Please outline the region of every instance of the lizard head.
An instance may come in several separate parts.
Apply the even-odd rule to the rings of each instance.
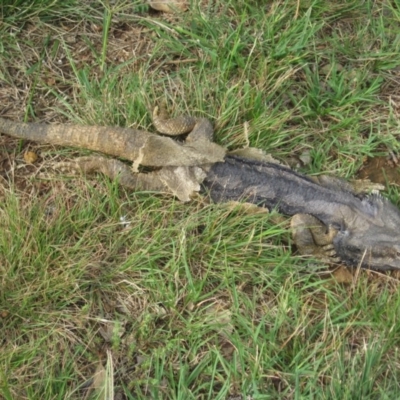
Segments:
[[[400,270],[400,210],[386,199],[377,194],[373,194],[362,199],[362,203],[361,212],[346,222],[345,226],[338,230],[337,234],[333,241],[337,253],[342,260],[347,263],[353,265],[357,265],[361,264],[363,267],[382,270],[391,269],[396,269]]]
[[[400,270],[400,240],[398,233],[392,232],[380,230],[376,230],[371,233],[372,237],[351,233],[348,231],[339,231],[334,240],[335,250],[342,261],[352,266],[361,264],[362,267],[380,270],[386,270],[393,269]]]

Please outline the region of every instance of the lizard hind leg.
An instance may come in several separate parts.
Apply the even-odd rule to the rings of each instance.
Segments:
[[[295,214],[291,220],[291,227],[293,240],[300,254],[315,257],[324,262],[331,263],[335,263],[340,262],[340,258],[337,255],[333,245],[333,240],[337,232],[333,227],[328,227],[319,220],[313,216],[308,214]]]
[[[184,202],[190,201],[192,195],[200,190],[200,182],[205,178],[205,173],[201,168],[193,167],[165,167],[151,172],[143,173],[136,173],[127,165],[119,160],[107,158],[102,156],[89,156],[85,157],[80,157],[70,162],[61,162],[52,166],[57,169],[79,171],[85,174],[101,173],[113,180],[118,180],[119,184],[125,187],[136,190],[152,191],[173,194],[179,199]]]
[[[166,191],[167,187],[159,178],[156,173],[133,173],[130,167],[121,161],[101,156],[88,156],[84,157],[79,157],[72,161],[55,163],[52,168],[58,169],[81,172],[85,174],[101,173],[113,180],[118,179],[120,184],[125,187],[137,190]]]

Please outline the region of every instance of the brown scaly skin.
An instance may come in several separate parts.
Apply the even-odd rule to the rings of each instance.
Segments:
[[[249,202],[262,207],[276,208],[284,214],[296,216],[293,221],[294,239],[301,253],[319,256],[327,261],[344,262],[349,265],[383,270],[388,269],[400,269],[400,211],[387,200],[379,195],[366,196],[355,193],[348,184],[336,178],[320,178],[318,182],[274,162],[267,161],[260,153],[253,150],[240,156],[226,155],[223,148],[211,142],[213,132],[211,124],[205,119],[178,118],[175,122],[166,120],[164,114],[155,109],[153,119],[159,130],[170,135],[190,132],[184,142],[178,143],[169,138],[157,136],[148,132],[123,128],[101,127],[88,127],[68,125],[20,124],[0,118],[0,132],[19,138],[47,143],[84,148],[101,152],[134,162],[134,171],[140,165],[159,167],[156,171],[147,174],[134,172],[122,161],[101,156],[81,157],[73,163],[64,163],[57,165],[72,167],[88,173],[99,171],[130,188],[172,193],[183,201],[189,201],[192,194],[200,190],[200,182],[215,202],[222,202],[232,200]]]
[[[146,131],[117,127],[84,126],[72,125],[52,125],[33,123],[18,123],[0,117],[0,132],[19,138],[44,143],[82,148],[97,151],[131,161],[140,165],[157,167],[170,166],[195,166],[212,163],[218,161],[222,161],[225,154],[225,150],[211,141],[202,140],[203,147],[181,144],[169,138],[156,135]],[[204,127],[208,121],[187,118],[188,128],[193,131],[210,129],[210,127]],[[172,131],[169,135],[176,135]],[[179,134],[185,133],[183,129]]]
[[[192,194],[200,190],[200,184],[205,176],[204,167],[218,161],[223,161],[226,152],[224,148],[212,142],[213,129],[211,123],[206,119],[197,119],[189,117],[179,117],[175,119],[165,119],[165,112],[158,113],[157,106],[153,114],[153,120],[162,133],[174,136],[190,132],[184,142],[177,142],[168,137],[158,135],[145,131],[126,128],[112,127],[65,125],[51,125],[32,123],[20,123],[0,118],[0,132],[13,137],[44,143],[82,148],[100,152],[133,162],[132,170],[121,161],[100,156],[78,158],[72,163],[58,163],[53,167],[80,170],[87,173],[99,171],[114,180],[117,176],[122,185],[139,190],[145,190],[172,193],[182,201],[189,201]],[[159,167],[158,171],[147,173],[138,173],[138,166]]]

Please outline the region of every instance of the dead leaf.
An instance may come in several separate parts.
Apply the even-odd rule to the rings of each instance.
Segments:
[[[27,164],[32,164],[36,162],[38,158],[38,156],[35,152],[31,151],[28,151],[24,153],[24,159]]]
[[[334,271],[333,271],[332,275],[333,281],[334,279],[337,283],[350,284],[353,282],[353,276],[347,267],[341,266]]]
[[[211,324],[211,322],[217,326],[218,333],[224,336],[228,335],[233,332],[232,313],[227,307],[227,304],[222,301],[217,301],[209,306],[205,308],[205,317]]]
[[[94,390],[96,393],[96,398],[101,399],[110,399],[114,398],[114,369],[112,357],[110,350],[107,350],[107,363],[105,369],[100,361],[92,378],[92,383],[89,390]]]
[[[92,387],[96,392],[98,396],[98,398],[104,398],[104,396],[106,384],[107,375],[106,370],[101,363],[99,363],[93,376],[93,380]]]
[[[165,12],[170,13],[172,13],[179,10],[183,11],[187,10],[188,6],[187,1],[185,0],[149,0],[148,2],[151,7],[156,10]]]
[[[99,332],[105,341],[110,342],[112,342],[116,337],[121,338],[125,332],[125,329],[124,324],[119,321],[107,321],[109,322],[104,322],[100,328],[99,327]]]

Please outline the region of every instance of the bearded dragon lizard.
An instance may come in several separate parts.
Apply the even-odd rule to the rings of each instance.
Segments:
[[[357,195],[349,186],[338,179],[323,179],[318,183],[308,177],[276,163],[245,158],[227,154],[224,148],[211,142],[213,131],[210,122],[205,119],[181,118],[169,121],[155,109],[153,119],[156,127],[161,133],[173,135],[190,132],[185,141],[180,143],[148,132],[124,128],[106,127],[90,127],[66,125],[24,124],[0,118],[0,132],[18,138],[53,144],[78,147],[97,151],[128,160],[133,161],[133,170],[122,161],[98,155],[78,158],[73,166],[85,172],[99,171],[113,179],[118,178],[120,183],[126,187],[171,192],[183,201],[188,201],[193,193],[203,188],[215,202],[233,200],[250,202],[262,207],[276,208],[284,214],[294,216],[291,223],[294,233],[294,240],[301,253],[315,255],[329,261],[343,262],[349,265],[382,270],[389,269],[400,269],[400,210],[379,194]],[[155,171],[148,173],[137,172],[139,165],[158,167]],[[58,167],[71,166],[71,163],[59,163]]]

